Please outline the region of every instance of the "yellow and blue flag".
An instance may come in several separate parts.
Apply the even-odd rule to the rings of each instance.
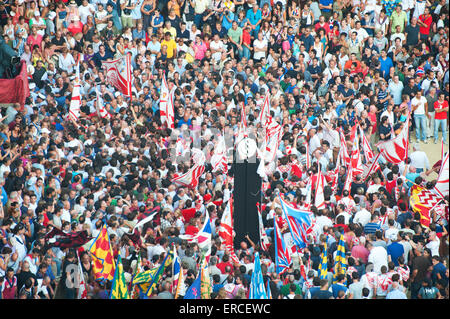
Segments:
[[[150,297],[153,291],[156,287],[164,272],[165,268],[169,266],[172,260],[173,252],[169,252],[165,257],[160,266],[155,269],[157,269],[153,276],[151,283],[148,288],[146,292],[146,296]]]
[[[347,265],[345,253],[345,249],[344,236],[341,234],[339,242],[337,247],[337,251],[335,259],[334,269],[333,282],[336,283],[337,276],[340,274],[346,275],[347,267]]]
[[[116,267],[113,281],[111,290],[110,299],[130,299],[123,269],[123,265],[122,263],[120,254],[119,254]]]
[[[209,272],[208,268],[208,264],[206,261],[206,255],[203,259],[202,264],[202,268],[200,278],[200,289],[201,299],[210,299],[211,297],[212,288],[211,285]]]
[[[319,278],[322,279],[327,279],[328,268],[327,253],[327,241],[325,241],[324,248],[321,258],[321,262],[319,265],[319,270],[318,268],[319,274]]]
[[[95,279],[101,281],[109,280],[109,281],[113,280],[115,272],[115,267],[112,249],[107,231],[106,225],[103,226],[99,234],[92,244],[89,250],[91,254],[92,258],[92,262],[94,275]]]

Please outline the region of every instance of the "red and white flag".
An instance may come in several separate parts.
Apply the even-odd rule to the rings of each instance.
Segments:
[[[355,135],[353,141],[353,146],[351,154],[351,163],[353,172],[353,176],[355,176],[362,173],[363,172],[363,168],[360,150],[359,147],[359,143],[357,131],[355,131]]]
[[[401,132],[394,138],[390,140],[383,142],[378,143],[377,146],[380,152],[385,159],[389,162],[394,164],[398,164],[406,159],[408,151],[408,145],[409,123],[409,115]]]
[[[222,240],[226,251],[234,263],[239,263],[239,260],[235,253],[234,249],[233,238],[233,219],[232,215],[233,207],[233,197],[231,197],[227,204],[222,216],[221,223],[218,230],[218,234]]]
[[[318,173],[316,185],[315,190],[315,200],[314,205],[315,205],[317,209],[321,209],[325,208],[324,189],[324,179],[321,172],[320,163],[318,163]]]
[[[264,98],[263,104],[259,115],[259,119],[260,123],[264,124],[266,121],[267,116],[270,116],[270,95],[268,91]]]
[[[167,83],[165,73],[163,77],[160,90],[160,114],[161,122],[166,123],[168,128],[174,129],[174,116],[173,93],[173,89],[171,93]]]
[[[218,139],[218,142],[214,149],[214,152],[210,160],[213,168],[213,172],[220,171],[221,171],[225,174],[227,174],[228,170],[228,163],[227,150],[224,136],[220,135]]]
[[[363,129],[360,127],[359,126],[359,130],[362,140],[362,146],[366,161],[366,163],[368,163],[372,162],[372,161],[375,156],[370,146],[370,144],[367,138],[364,133]]]
[[[110,119],[111,117],[110,113],[108,112],[104,106],[103,98],[101,97],[100,93],[96,87],[96,97],[97,95],[96,107],[97,113],[100,118],[105,118]]]
[[[106,70],[106,76],[107,82],[113,86],[126,96],[132,98],[132,74],[131,57],[128,53],[127,55],[115,60],[109,61],[103,61],[102,64]]]
[[[341,155],[344,161],[344,165],[346,166],[350,165],[351,161],[351,158],[348,152],[347,145],[347,141],[346,143],[345,137],[343,133],[341,127],[339,130],[340,138],[342,153]]]
[[[69,119],[72,119],[73,121],[77,121],[80,116],[81,99],[80,90],[80,83],[79,81],[75,81],[75,82],[72,93],[70,105],[69,110]]]
[[[79,279],[78,283],[79,283],[77,299],[87,299],[87,288],[86,283],[84,277],[83,271],[78,253],[77,252],[78,266],[78,273]]]
[[[180,186],[192,188],[196,188],[198,184],[200,178],[203,174],[205,170],[205,155],[201,156],[202,152],[201,151],[195,152],[195,149],[193,149],[194,166],[187,172],[183,175],[174,177],[171,182],[175,184]]]
[[[441,167],[434,190],[442,197],[444,198],[445,196],[449,195],[449,154],[450,152],[447,152],[447,153],[441,164]]]
[[[353,180],[353,169],[350,165],[346,178],[346,179],[343,190],[347,190],[350,194],[351,189],[351,185]]]
[[[259,203],[257,203],[258,216],[259,226],[260,244],[261,248],[265,251],[268,251],[270,243],[269,239],[266,232],[265,231],[262,219],[262,214],[261,207]]]
[[[262,152],[266,162],[271,162],[275,160],[282,136],[282,128],[280,124],[270,116],[267,116],[264,124],[265,136],[263,144]]]
[[[380,167],[378,163],[378,160],[381,154],[382,153],[378,153],[377,155],[370,164],[365,166],[364,173],[363,171],[362,176],[363,180],[365,180],[371,175],[379,169],[380,169]]]

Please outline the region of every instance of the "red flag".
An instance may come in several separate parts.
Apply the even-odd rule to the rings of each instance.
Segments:
[[[106,70],[106,78],[108,83],[112,85],[116,88],[122,93],[126,96],[132,98],[132,86],[131,63],[131,57],[128,53],[127,55],[115,60],[109,61],[103,61],[102,63]]]

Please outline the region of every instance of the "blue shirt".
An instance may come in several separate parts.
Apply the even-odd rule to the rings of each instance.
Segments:
[[[380,66],[380,70],[382,73],[382,75],[386,80],[389,79],[389,74],[390,68],[394,66],[393,63],[392,59],[390,57],[386,57],[386,58],[384,61],[382,57],[379,57]]]
[[[387,246],[387,252],[391,257],[392,262],[396,265],[394,266],[399,266],[398,261],[398,257],[402,256],[404,253],[404,249],[403,245],[397,242],[394,242]]]
[[[319,4],[320,4],[324,6],[334,5],[333,4],[333,0],[319,0]],[[320,10],[323,12],[329,12],[332,10],[330,9],[326,9],[324,8]]]
[[[246,17],[252,25],[256,25],[262,18],[262,14],[260,9],[257,10],[256,13],[252,10],[254,9],[249,9],[247,12]]]
[[[347,292],[348,289],[345,285],[338,283],[331,285],[331,291],[335,300],[338,297],[338,293],[341,291]]]
[[[367,234],[374,234],[376,231],[381,229],[381,227],[379,223],[374,223],[370,222],[366,224],[364,228],[364,233]]]
[[[398,289],[396,289],[391,291],[386,295],[386,299],[407,299],[407,298],[404,292],[403,292]]]

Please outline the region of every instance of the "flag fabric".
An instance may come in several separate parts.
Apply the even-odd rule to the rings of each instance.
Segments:
[[[310,161],[309,148],[309,144],[306,140],[303,144],[305,145],[306,151],[305,158],[306,156],[306,168],[309,169],[311,165]]]
[[[353,180],[353,168],[350,166],[349,166],[344,186],[343,191],[346,190],[350,193],[351,189],[351,185]]]
[[[274,161],[281,141],[282,135],[282,126],[275,120],[270,116],[266,116],[266,120],[263,124],[264,131],[265,135],[262,147],[263,146],[261,150],[264,157],[264,162],[268,163]]]
[[[367,138],[364,133],[363,129],[359,126],[361,138],[362,140],[362,147],[365,157],[366,163],[372,162],[372,161],[375,156],[370,146],[370,144]]]
[[[179,235],[179,238],[185,240],[189,242],[196,242],[198,245],[200,250],[205,256],[207,264],[209,260],[211,253],[211,237],[212,232],[211,223],[208,210],[206,212],[205,221],[202,227],[198,233],[193,235]]]
[[[318,271],[319,273],[319,278],[322,279],[327,279],[328,268],[327,251],[327,243],[328,237],[324,244],[324,249],[321,256],[321,262],[319,265]]]
[[[443,198],[448,195],[449,195],[449,156],[450,152],[447,152],[446,156],[443,159],[441,164],[441,168],[435,185],[434,190]]]
[[[142,293],[142,289],[136,284],[135,286],[133,283],[137,275],[138,275],[143,272],[142,262],[141,255],[141,251],[139,251],[137,260],[136,264],[136,268],[134,272],[132,280],[130,284],[131,298],[132,299],[138,299],[140,294],[141,291]]]
[[[210,160],[213,168],[213,172],[221,171],[225,174],[229,173],[228,172],[228,163],[227,150],[224,136],[223,135],[219,135],[218,140],[218,142],[214,149],[214,152]]]
[[[430,211],[437,205],[441,202],[442,198],[438,195],[423,187],[419,185],[415,184],[410,189],[411,194],[410,197],[410,203],[411,207],[414,212],[419,212],[420,216],[420,221],[421,225],[428,228],[430,224]]]
[[[345,248],[344,237],[341,233],[337,248],[337,251],[335,259],[334,268],[334,272],[333,281],[336,282],[337,276],[340,274],[346,275],[347,267],[347,265],[345,253]]]
[[[270,286],[270,279],[267,280],[266,289],[267,295],[267,299],[272,299],[272,296]]]
[[[160,99],[159,106],[161,122],[163,123],[165,122],[168,128],[174,129],[174,113],[173,96],[173,92],[170,92],[166,79],[166,75],[164,73],[163,77],[160,90]]]
[[[262,215],[260,203],[257,203],[258,217],[259,226],[260,244],[261,248],[265,251],[268,251],[270,243],[266,232],[265,231],[263,222],[262,217]]]
[[[365,180],[374,173],[378,170],[380,169],[380,167],[378,163],[378,160],[381,155],[381,153],[378,153],[376,157],[369,163],[371,164],[365,166],[362,176],[363,180]]]
[[[340,139],[342,152],[342,158],[344,161],[344,165],[346,166],[350,164],[351,160],[351,158],[348,152],[347,145],[347,141],[346,143],[345,137],[341,128],[339,128]]]
[[[223,213],[220,226],[219,225],[218,233],[225,247],[225,250],[231,259],[235,263],[239,263],[239,260],[235,253],[233,246],[233,215],[232,217],[233,211],[233,196],[231,196]]]
[[[49,245],[53,247],[58,247],[62,249],[71,248],[76,248],[81,246],[85,244],[93,238],[88,235],[87,231],[82,231],[66,233],[55,227],[46,234],[44,238]]]
[[[171,259],[172,254],[168,253],[165,257],[161,264],[157,269],[152,278],[151,283],[148,288],[146,294],[149,298],[152,294],[152,293],[155,289],[164,272],[164,271],[168,266]]]
[[[91,254],[92,258],[92,262],[94,277],[97,280],[102,281],[109,280],[109,281],[113,280],[115,272],[115,267],[112,249],[107,231],[106,225],[103,226],[99,234],[92,244],[89,250]]]
[[[128,53],[127,55],[115,60],[107,61],[102,61],[102,65],[106,70],[106,78],[107,82],[113,86],[126,96],[132,98],[132,74],[131,57]]]
[[[194,166],[183,175],[174,177],[171,182],[179,186],[187,187],[192,188],[196,188],[199,182],[199,179],[203,174],[205,170],[205,163],[206,159],[202,151],[195,149],[192,150],[193,155],[192,158],[194,161]]]
[[[158,210],[153,212],[149,215],[149,216],[141,220],[134,226],[133,231],[138,228],[153,220],[154,216],[159,212]]]
[[[200,268],[199,272],[196,279],[194,281],[191,285],[187,290],[183,299],[200,299],[201,297],[201,276],[202,268]]]
[[[261,264],[259,254],[257,251],[255,254],[254,263],[254,267],[251,278],[250,288],[249,295],[249,299],[268,299],[268,298],[264,285],[263,277],[261,268]]]
[[[81,99],[80,88],[80,83],[79,81],[75,81],[72,92],[71,100],[69,108],[69,112],[68,116],[70,120],[77,121],[80,116]]]
[[[291,256],[278,226],[275,217],[274,219],[275,244],[275,266],[277,274],[281,274],[287,271],[291,264]]]
[[[79,286],[77,294],[77,299],[87,299],[87,288],[80,259],[79,256],[78,252],[77,254],[78,264],[79,285]]]
[[[271,93],[267,92],[264,98],[263,104],[261,108],[261,110],[259,114],[259,119],[260,123],[265,123],[267,116],[270,116],[270,94]]]
[[[392,162],[394,164],[398,164],[406,159],[408,151],[408,145],[409,123],[409,115],[401,132],[394,138],[390,140],[378,143],[377,146],[379,150],[382,155],[388,162]]]
[[[291,206],[279,195],[279,198],[282,210],[282,214],[284,221],[288,224],[292,239],[294,243],[298,248],[302,249],[306,247],[308,243],[308,231],[312,224],[312,219],[313,213],[307,210],[298,209]]]
[[[111,114],[107,111],[104,105],[103,99],[100,94],[99,90],[96,87],[96,98],[97,96],[96,105],[96,109],[97,113],[100,118],[105,118],[109,119],[111,118]]]
[[[321,169],[320,164],[319,162],[318,165],[318,172],[316,185],[315,190],[315,201],[314,205],[315,205],[317,209],[321,209],[325,208],[324,189],[324,180]]]
[[[202,259],[201,265],[200,280],[200,291],[201,299],[211,299],[212,286],[211,285],[210,276],[208,268],[208,264],[206,260],[205,255]]]
[[[112,284],[110,295],[110,299],[130,299],[123,269],[123,265],[122,263],[120,254],[118,255],[117,264],[115,270],[114,278]]]
[[[175,296],[175,300],[179,293],[180,285],[182,281],[182,272],[181,261],[177,254],[176,248],[177,247],[173,246],[173,253],[172,274],[173,278],[172,285],[172,292]]]
[[[363,172],[363,168],[362,164],[361,155],[359,147],[359,139],[357,131],[355,131],[355,135],[353,141],[353,146],[351,154],[351,164],[353,172],[353,176],[355,176],[362,173]]]

